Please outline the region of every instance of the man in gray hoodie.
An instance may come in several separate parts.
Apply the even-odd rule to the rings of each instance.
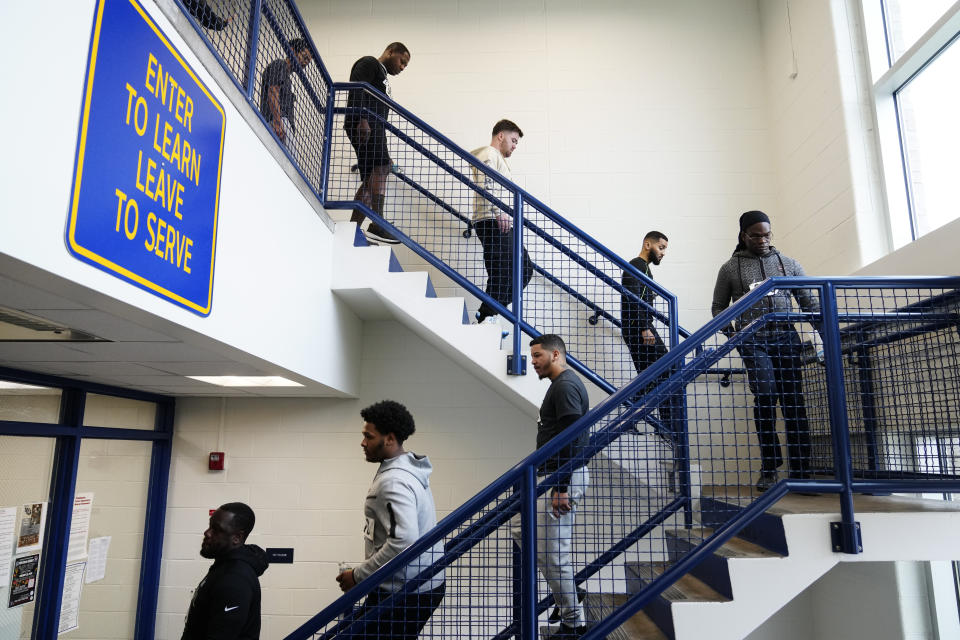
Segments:
[[[356,567],[344,571],[335,578],[345,592],[372,574],[434,527],[436,523],[435,505],[429,482],[432,466],[428,458],[403,450],[403,442],[415,432],[413,417],[401,403],[385,400],[361,410],[363,422],[361,446],[368,462],[378,463],[379,467],[366,497],[364,508],[365,561]],[[379,584],[368,596],[359,615],[363,616],[399,591],[404,591],[376,611],[355,636],[414,640],[442,600],[445,590],[444,576],[442,571],[406,589],[405,585],[434,563],[444,553],[441,541]]]
[[[799,479],[810,477],[811,444],[802,386],[802,342],[792,322],[768,322],[738,347],[748,375],[749,386],[754,396],[754,420],[761,451],[761,474],[755,488],[763,492],[778,481],[777,470],[783,463],[780,441],[776,431],[776,405],[779,401],[786,429],[790,476]],[[798,261],[781,254],[771,244],[771,226],[769,217],[761,211],[748,211],[741,215],[738,243],[732,256],[720,269],[713,294],[712,312],[715,316],[768,278],[775,276],[804,276],[805,272]],[[805,312],[819,312],[819,302],[808,289],[774,289],[756,304],[742,313],[735,324],[737,332],[769,312],[792,312],[792,296]],[[723,330],[727,336],[733,335],[734,328],[728,327]]]

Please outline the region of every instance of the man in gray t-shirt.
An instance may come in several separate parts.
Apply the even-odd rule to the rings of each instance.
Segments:
[[[538,471],[539,476],[548,476],[573,459],[575,469],[563,473],[552,488],[539,501],[537,511],[537,554],[538,566],[553,593],[561,625],[550,638],[561,639],[581,637],[586,630],[579,594],[575,584],[571,550],[576,508],[586,492],[589,482],[586,460],[581,458],[582,451],[589,441],[589,431],[584,431],[575,441],[561,449],[556,456],[548,460]],[[554,334],[544,334],[531,341],[531,363],[540,379],[549,378],[551,383],[542,403],[538,422],[537,449],[545,445],[587,413],[590,407],[587,392],[582,380],[566,365],[566,349],[562,338]]]

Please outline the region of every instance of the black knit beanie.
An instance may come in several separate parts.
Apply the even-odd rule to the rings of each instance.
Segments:
[[[744,244],[740,238],[740,234],[750,227],[757,223],[762,222],[770,223],[770,219],[764,212],[757,210],[753,210],[742,213],[739,219],[739,224],[738,241],[734,253],[746,248]]]

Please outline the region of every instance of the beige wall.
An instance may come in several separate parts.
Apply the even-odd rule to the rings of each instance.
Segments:
[[[680,297],[682,324],[694,329],[709,317],[709,301],[717,268],[731,250],[738,213],[751,208],[775,208],[776,194],[759,14],[756,0],[610,0],[588,3],[573,2],[455,3],[439,0],[411,3],[327,0],[300,3],[302,13],[334,80],[347,80],[352,62],[362,55],[379,54],[387,43],[400,39],[413,51],[409,68],[391,82],[395,99],[468,150],[488,142],[494,121],[511,117],[526,133],[510,162],[518,183],[623,257],[634,257],[646,232],[655,227],[671,237],[670,254],[654,276]]]
[[[263,638],[279,638],[341,595],[334,580],[337,562],[362,560],[362,502],[376,467],[364,461],[360,447],[360,409],[386,397],[405,403],[414,416],[418,428],[406,449],[429,455],[435,469],[432,482],[439,517],[445,515],[534,449],[535,427],[533,421],[482,384],[459,364],[395,322],[367,322],[364,326],[361,391],[358,399],[180,399],[178,403],[158,619],[158,639],[179,638],[191,592],[205,573],[210,562],[199,557],[199,549],[209,510],[234,499],[250,503],[259,519],[249,542],[264,546],[295,548],[295,564],[272,566],[263,577]],[[206,471],[208,452],[217,450],[226,452],[227,470],[223,473]]]

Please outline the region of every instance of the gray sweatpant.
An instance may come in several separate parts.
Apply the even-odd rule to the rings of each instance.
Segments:
[[[572,473],[568,491],[572,510],[558,518],[553,515],[551,493],[549,490],[538,499],[537,510],[537,561],[539,570],[547,582],[553,594],[556,605],[560,608],[561,620],[566,625],[574,627],[584,624],[582,608],[577,598],[571,549],[573,529],[577,507],[585,494],[589,484],[589,472],[585,466]],[[515,540],[519,543],[521,534],[521,523],[520,516],[515,516],[511,522],[511,531]]]

